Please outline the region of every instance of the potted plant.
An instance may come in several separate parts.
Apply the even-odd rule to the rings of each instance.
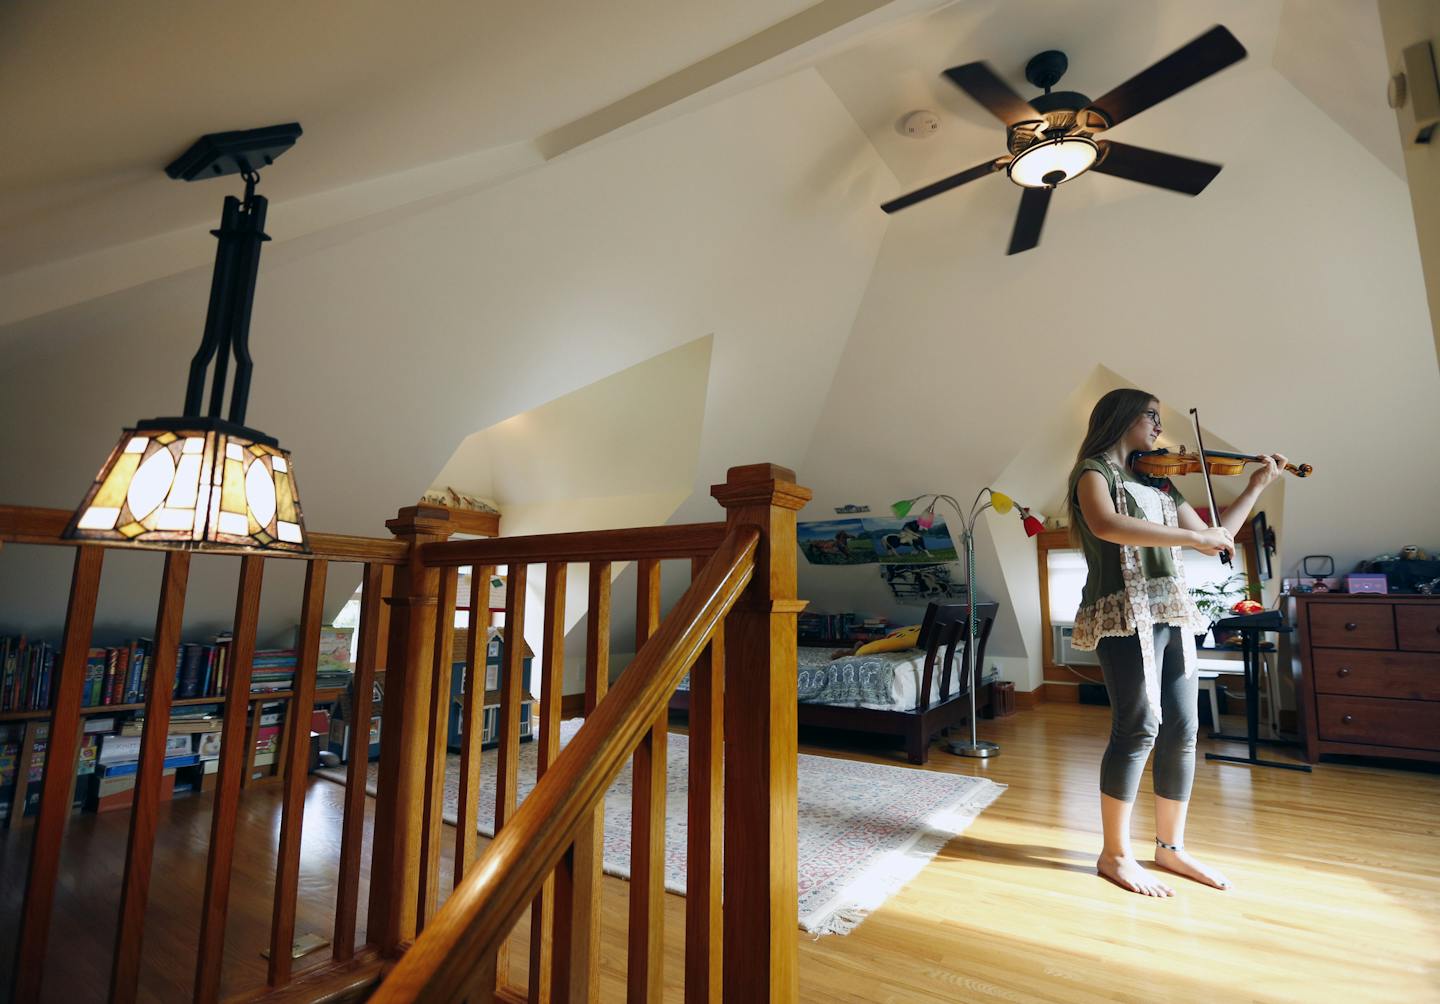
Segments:
[[[1258,599],[1260,591],[1258,586],[1250,586],[1244,573],[1236,572],[1226,580],[1189,588],[1189,592],[1198,610],[1212,624],[1231,613],[1237,602]],[[1197,637],[1197,644],[1203,643],[1204,634]]]

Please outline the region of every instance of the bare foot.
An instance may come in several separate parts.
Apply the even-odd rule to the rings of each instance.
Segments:
[[[1217,869],[1200,863],[1183,848],[1177,851],[1157,845],[1155,852],[1155,863],[1159,867],[1218,889],[1227,890],[1231,887],[1229,880]]]
[[[1133,856],[1119,856],[1102,853],[1097,859],[1097,870],[1099,874],[1128,891],[1148,896],[1161,897],[1169,897],[1174,895],[1173,889],[1147,872]]]

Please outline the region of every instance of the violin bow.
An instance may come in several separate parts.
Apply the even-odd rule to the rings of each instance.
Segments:
[[[1212,529],[1220,526],[1209,470],[1205,460],[1206,453],[1198,419],[1198,409],[1191,407],[1190,412],[1200,456],[1200,467],[1204,480]],[[1219,556],[1223,564],[1227,566],[1231,565],[1231,556],[1229,550],[1222,550]]]

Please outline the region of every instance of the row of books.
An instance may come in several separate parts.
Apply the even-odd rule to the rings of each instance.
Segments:
[[[147,695],[154,656],[152,639],[140,638],[123,645],[88,649],[81,701],[86,708],[144,702]],[[45,710],[51,707],[60,651],[48,643],[30,641],[23,635],[0,636],[0,712]],[[230,639],[223,634],[210,643],[186,643],[178,646],[173,698],[224,697],[229,669]],[[293,689],[297,659],[295,649],[257,650],[252,661],[251,693],[262,693]],[[331,663],[321,668],[316,685],[325,688],[343,688],[350,682],[351,671]]]
[[[138,703],[144,701],[149,689],[149,681],[154,661],[153,640],[141,638],[125,646],[91,648],[88,653],[82,704],[89,707]],[[185,643],[177,648],[175,681],[171,696],[181,699],[223,695],[229,641],[221,640],[211,644]]]
[[[57,663],[57,649],[44,642],[30,642],[23,636],[5,636],[0,638],[0,705],[0,711],[38,710],[49,707],[51,685]]]
[[[126,806],[138,771],[144,719],[138,711],[132,719],[117,723],[117,717],[95,717],[86,720],[77,763],[77,803],[99,811]],[[163,763],[165,797],[175,788],[177,769],[193,767],[205,774],[216,772],[221,749],[221,704],[179,707],[168,728]],[[12,804],[25,728],[20,722],[0,726],[0,822],[4,821]],[[261,716],[255,732],[254,767],[263,767],[276,761],[285,705],[274,702],[257,708]],[[25,783],[28,791],[22,804],[27,814],[37,808],[46,759],[48,723],[35,723],[34,747]]]

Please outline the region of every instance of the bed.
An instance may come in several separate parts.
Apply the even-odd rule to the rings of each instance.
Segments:
[[[797,648],[798,720],[800,725],[902,737],[910,763],[925,764],[931,738],[944,729],[968,721],[970,700],[964,676],[966,603],[932,603],[927,607],[917,648],[893,652],[831,659],[834,648]],[[996,603],[976,604],[976,615],[980,625],[975,664],[976,683],[981,678],[985,649],[998,607]],[[688,676],[670,702],[671,711],[689,713]],[[988,687],[976,691],[977,709],[989,708]]]

